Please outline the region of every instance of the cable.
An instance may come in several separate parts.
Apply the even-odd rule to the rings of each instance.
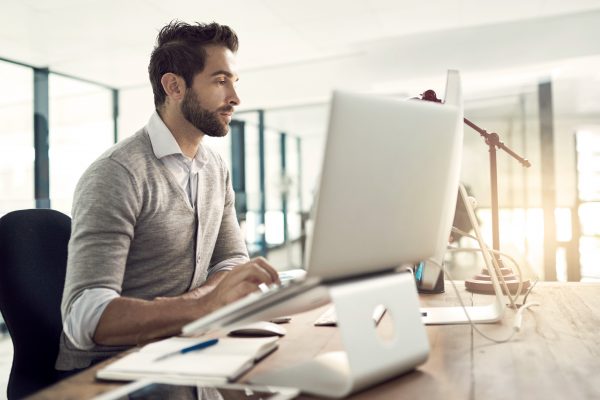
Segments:
[[[493,252],[489,250],[481,234],[476,216],[473,207],[473,200],[469,197],[463,184],[459,184],[459,194],[463,201],[465,208],[475,234],[475,238],[478,243],[487,268],[488,268],[497,298],[496,301],[501,300],[501,291],[498,280],[502,283],[503,288],[511,304],[511,308],[516,309],[518,308],[515,301],[522,289],[522,277],[519,273],[519,284],[517,294],[514,300],[511,295],[506,282],[502,274],[499,263]],[[453,280],[450,273],[439,263],[435,260],[429,258],[429,261],[438,266],[449,278],[463,310],[472,328],[483,337],[495,343],[502,343],[510,341],[515,334],[520,330],[523,312],[521,309],[517,310],[512,332],[507,338],[499,340],[493,338],[481,332],[477,326],[472,321]],[[537,302],[522,306],[523,310],[537,304]],[[520,273],[520,269],[517,263],[515,263]],[[501,307],[506,307],[503,303]]]
[[[522,304],[518,310],[515,316],[515,319],[513,323],[513,328],[515,332],[519,332],[521,327],[522,321],[522,315],[525,310],[531,307],[536,306],[540,306],[540,304],[536,302],[532,303],[524,304]]]
[[[430,258],[428,261],[439,267],[448,277],[458,299],[460,304],[463,309],[471,327],[484,338],[495,343],[504,343],[510,341],[521,328],[522,322],[522,315],[525,310],[533,306],[539,306],[539,303],[534,303],[524,304],[517,310],[513,324],[513,329],[509,336],[503,339],[496,339],[489,336],[482,332],[471,319],[466,308],[454,281],[450,273],[441,265],[435,260]]]
[[[513,297],[507,286],[503,275],[499,271],[499,266],[497,266],[497,262],[496,257],[491,257],[494,265],[498,267],[497,271],[497,275],[504,285],[504,287],[507,297],[510,299],[512,308],[516,308],[516,302],[522,290],[523,286],[523,278],[522,271],[519,264],[510,256],[508,254],[498,251],[494,249],[487,248],[488,251],[494,254],[502,255],[509,259],[513,264],[517,270],[517,273],[519,277],[519,283],[517,288],[515,297]],[[473,239],[478,241],[477,237],[471,235],[457,228],[453,227],[452,231]],[[482,249],[476,248],[471,251],[478,251],[482,252]],[[461,251],[453,249],[449,251]],[[465,249],[464,251],[470,251]]]
[[[516,293],[515,297],[513,299],[515,304],[522,290],[523,284],[523,275],[522,270],[520,266],[513,257],[506,253],[492,249],[487,250],[495,254],[500,255],[506,258],[510,261],[517,271],[517,275],[519,276],[519,284]],[[448,250],[450,252],[482,252],[481,248],[466,248],[450,247],[449,245]],[[536,279],[534,284],[532,284],[524,295],[523,304],[525,304],[525,300],[527,296],[531,291],[535,285],[539,280],[538,276],[532,270],[531,268],[528,268],[532,276]],[[460,234],[463,236],[468,237],[475,240],[478,238],[453,226],[452,231]],[[510,292],[508,292],[507,296],[511,296]]]
[[[523,305],[526,304],[526,301],[529,295],[533,289],[539,281],[539,278],[536,277],[536,279],[533,284],[529,287],[528,291],[525,294],[522,303]]]
[[[488,249],[491,252],[495,254],[501,255],[508,259],[513,265],[517,271],[517,274],[519,278],[519,284],[516,291],[516,294],[513,298],[510,292],[506,293],[507,297],[512,297],[513,302],[516,303],[519,296],[522,290],[523,282],[522,270],[517,262],[511,257],[507,254],[499,251]],[[451,253],[458,252],[482,252],[482,249],[476,248],[456,248],[450,247],[446,250]]]
[[[510,295],[510,291],[502,273],[498,260],[488,249],[488,247],[485,243],[479,229],[479,225],[473,208],[473,200],[469,197],[463,184],[459,184],[459,192],[465,206],[466,211],[470,221],[480,248],[483,250],[482,254],[487,268],[490,273],[491,281],[497,294],[499,290],[498,286],[501,284],[504,292],[506,292],[512,308],[516,309],[517,307],[512,296]],[[492,273],[493,270],[496,273]]]

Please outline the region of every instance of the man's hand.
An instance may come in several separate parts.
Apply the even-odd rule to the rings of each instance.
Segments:
[[[181,296],[157,298],[151,301],[124,297],[115,298],[109,303],[100,319],[94,335],[94,340],[97,344],[108,345],[127,345],[144,343],[157,338],[178,334],[182,326],[225,305],[235,301],[252,292],[259,290],[259,285],[263,283],[268,285],[280,283],[277,272],[264,258],[260,257],[241,265],[236,266],[232,271],[216,273],[208,286]]]
[[[266,259],[259,257],[253,259],[246,263],[237,266],[225,276],[209,294],[211,305],[216,309],[233,302],[255,291],[259,290],[259,285],[263,283],[267,285],[276,284],[280,284],[278,274],[274,267],[269,264]]]

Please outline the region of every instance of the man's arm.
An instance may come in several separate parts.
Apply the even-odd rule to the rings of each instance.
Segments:
[[[123,166],[111,159],[102,159],[92,165],[83,176],[76,191],[73,212],[73,227],[69,249],[69,257],[62,308],[64,322],[69,322],[73,305],[87,289],[100,288],[112,291],[119,297],[121,293],[126,261],[143,200],[138,184]],[[234,274],[214,272],[203,287],[178,297],[148,300],[120,297],[109,299],[93,327],[82,327],[96,344],[134,344],[154,338],[176,333],[185,324],[255,290],[261,282],[269,283],[277,279],[275,271],[263,260],[255,260]],[[224,290],[216,291],[217,285],[223,286]],[[80,343],[72,343],[83,349]],[[84,307],[85,315],[89,309]]]
[[[200,286],[182,295],[181,297],[186,298],[199,298],[204,296],[209,293],[225,278],[227,274],[230,270],[222,270],[224,271],[219,271],[209,276],[205,282]]]
[[[69,251],[69,265],[63,301],[63,315],[68,315],[73,303],[85,289],[97,287],[111,289],[120,295],[125,265],[137,218],[143,202],[137,183],[127,171],[109,159],[97,164],[87,172],[85,181],[76,192],[76,206],[74,210],[74,233]],[[104,309],[95,327],[90,327],[90,334],[97,345],[131,345],[178,333],[183,325],[211,312],[256,290],[261,283],[271,284],[279,282],[276,271],[263,259],[258,258],[236,266],[232,272],[226,272],[214,267],[209,278],[201,287],[176,297],[160,297],[150,300],[120,297],[110,300]],[[226,260],[247,259],[247,254],[234,213],[223,218],[214,253],[222,255],[217,257],[222,264]],[[224,212],[232,213],[233,199],[230,191]]]
[[[230,270],[237,265],[246,263],[249,259],[247,247],[237,218],[235,207],[235,195],[232,185],[229,172],[223,160],[219,157],[220,162],[224,177],[224,181],[225,197],[223,206],[222,215],[217,237],[209,265],[209,277],[217,273]]]
[[[245,264],[239,265],[231,271],[217,273],[201,287],[189,293],[180,296],[168,298],[162,297],[150,301],[123,297],[116,298],[109,303],[101,317],[94,336],[94,341],[99,344],[106,345],[132,345],[146,342],[158,338],[178,334],[184,325],[241,298],[254,291],[258,290],[258,286],[262,283],[268,284],[279,283],[277,271],[263,258],[256,258]]]

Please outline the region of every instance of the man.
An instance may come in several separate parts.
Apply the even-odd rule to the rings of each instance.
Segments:
[[[156,110],[145,127],[133,136],[112,147],[90,166],[80,180],[74,195],[72,235],[70,239],[66,281],[62,302],[63,328],[56,368],[63,371],[85,368],[128,347],[154,339],[178,333],[183,325],[257,290],[259,284],[279,283],[277,272],[262,258],[249,260],[234,210],[234,197],[229,173],[221,157],[201,143],[204,136],[226,136],[234,108],[240,103],[235,90],[236,75],[234,57],[238,44],[236,34],[228,27],[214,23],[189,25],[181,22],[172,22],[160,31],[149,65]]]

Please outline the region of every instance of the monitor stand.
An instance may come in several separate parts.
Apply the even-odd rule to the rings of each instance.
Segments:
[[[336,309],[338,327],[345,351],[331,352],[320,355],[309,361],[275,371],[268,371],[251,379],[252,383],[299,388],[302,392],[320,396],[339,398],[409,371],[425,362],[429,353],[429,344],[427,335],[419,313],[419,302],[414,280],[410,273],[380,274],[373,277],[329,285],[331,299]],[[382,303],[387,309],[388,317],[392,318],[393,335],[389,338],[380,337],[372,318],[373,310]]]
[[[452,307],[429,307],[421,308],[423,322],[427,325],[446,324],[485,323],[491,323],[496,322],[502,319],[506,307],[504,303],[498,277],[499,273],[491,257],[491,254],[482,238],[473,207],[468,198],[467,192],[462,184],[460,184],[459,190],[462,201],[464,202],[467,213],[482,252],[485,263],[490,275],[495,294],[495,298],[492,304],[482,306]]]

